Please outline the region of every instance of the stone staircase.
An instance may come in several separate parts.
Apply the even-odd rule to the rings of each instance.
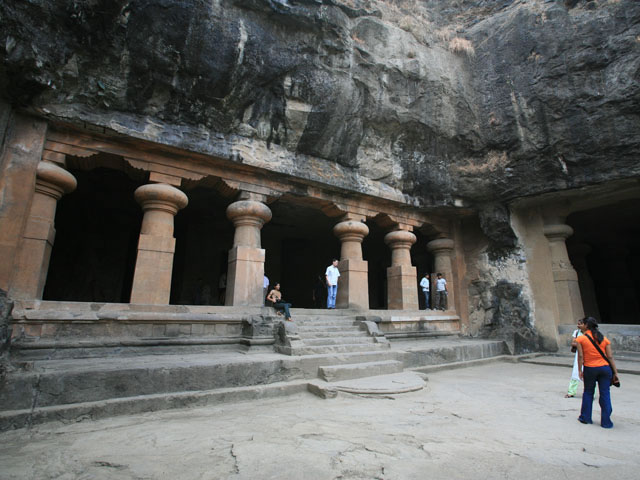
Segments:
[[[440,337],[389,342],[372,321],[367,320],[358,312],[346,310],[310,310],[292,309],[294,322],[276,321],[279,340],[271,339],[276,344],[254,350],[240,349],[240,345],[208,345],[152,347],[147,346],[100,348],[98,352],[75,348],[72,356],[60,351],[65,349],[58,345],[55,350],[45,349],[41,354],[15,352],[13,366],[0,386],[0,431],[55,420],[72,421],[148,411],[285,395],[307,390],[324,397],[334,396],[339,391],[370,394],[399,393],[422,388],[424,382],[414,370],[422,367],[470,360],[496,358],[504,353],[501,341],[461,339],[444,331]]]
[[[308,391],[324,398],[334,397],[338,391],[367,394],[391,394],[417,390],[424,387],[424,381],[412,372],[404,372],[404,365],[395,352],[391,352],[389,342],[384,335],[365,321],[359,320],[362,316],[343,311],[335,311],[324,310],[312,312],[292,312],[296,324],[285,323],[285,328],[289,337],[288,346],[283,353],[294,356],[323,357],[327,363],[320,363],[317,368],[317,379],[311,380],[308,385]]]
[[[309,355],[364,352],[389,348],[389,343],[384,336],[373,336],[367,331],[366,326],[356,319],[356,315],[344,314],[335,314],[336,311],[320,310],[313,313],[298,313],[292,310],[295,320],[294,325],[287,325],[287,333],[295,338],[290,347],[280,352],[292,355]]]

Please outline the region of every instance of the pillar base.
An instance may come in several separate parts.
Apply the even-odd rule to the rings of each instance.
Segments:
[[[387,301],[389,310],[419,310],[417,287],[417,271],[416,267],[403,265],[397,265],[387,268]]]
[[[265,249],[242,246],[236,246],[229,251],[227,285],[225,305],[230,306],[260,306],[264,305],[263,292],[264,266],[265,258]]]
[[[338,266],[341,276],[339,277],[338,288],[336,303],[336,308],[346,308],[369,309],[368,280],[368,262],[364,260],[345,259],[340,261]]]

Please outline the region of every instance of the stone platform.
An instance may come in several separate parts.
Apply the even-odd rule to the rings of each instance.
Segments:
[[[306,390],[310,381],[317,380],[320,372],[332,366],[361,364],[390,361],[399,363],[404,370],[465,361],[498,358],[504,353],[504,343],[497,341],[465,339],[454,337],[391,341],[390,346],[382,350],[290,356],[273,353],[261,353],[249,354],[229,351],[200,353],[169,353],[161,355],[132,355],[103,357],[47,359],[21,361],[18,369],[9,373],[4,387],[0,392],[0,430],[23,427],[52,420],[75,421],[86,418],[96,418],[197,405],[285,395]]]

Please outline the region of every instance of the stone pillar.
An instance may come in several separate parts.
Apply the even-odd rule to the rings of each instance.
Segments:
[[[448,292],[447,299],[447,311],[455,310],[455,292],[453,286],[453,273],[451,257],[454,247],[453,239],[441,238],[429,242],[426,247],[434,256],[434,267],[435,271],[431,275],[432,286],[431,284],[432,301],[432,305],[435,298],[435,284],[437,273],[442,273],[447,282],[447,288]]]
[[[74,176],[64,169],[52,163],[44,161],[37,165],[35,191],[23,237],[16,261],[11,291],[12,297],[26,299],[41,299],[47,276],[50,258],[55,236],[54,220],[58,200],[65,194],[74,191],[78,183]]]
[[[227,209],[227,217],[233,222],[235,229],[233,247],[229,252],[228,263],[227,286],[225,304],[229,306],[260,306],[264,305],[263,292],[263,285],[265,254],[265,250],[261,248],[261,229],[273,216],[268,206],[254,196],[232,203]],[[264,200],[260,195],[259,199]]]
[[[410,231],[403,229],[398,229],[385,235],[384,240],[387,245],[391,248],[391,267],[387,268],[387,297],[389,310],[419,310],[417,287],[417,271],[416,267],[412,266],[410,251],[411,246],[416,242],[416,236]]]
[[[365,216],[348,214],[343,217],[341,222],[334,226],[333,232],[341,240],[341,256],[339,264],[340,275],[336,303],[337,308],[350,308],[369,309],[368,281],[368,262],[363,260],[362,249],[362,241],[369,232],[367,225],[363,223]]]
[[[563,224],[544,225],[543,232],[549,242],[552,265],[552,269],[556,294],[556,299],[559,311],[559,316],[558,320],[559,324],[573,324],[580,318],[584,317],[584,312],[578,282],[577,274],[571,265],[566,247],[566,239],[573,234],[573,230],[569,225]]]
[[[577,273],[579,288],[582,300],[583,309],[585,316],[594,316],[599,322],[601,318],[595,291],[594,283],[588,268],[586,257],[592,250],[590,246],[586,244],[579,244],[571,247],[571,253],[572,263]]]
[[[170,185],[158,183],[144,185],[135,190],[135,199],[142,207],[144,214],[138,246],[137,258],[131,295],[130,303],[168,305],[170,300],[171,282],[175,248],[174,227],[174,216],[188,204],[188,198],[182,191]]]

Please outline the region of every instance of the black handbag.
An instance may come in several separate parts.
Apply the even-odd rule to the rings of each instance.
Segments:
[[[608,358],[591,336],[586,333],[585,334],[585,335],[600,354],[607,362],[612,370],[613,373],[613,367],[611,364],[610,360]],[[618,388],[621,386],[620,382],[616,374],[615,373],[612,377],[611,384],[612,385]]]

